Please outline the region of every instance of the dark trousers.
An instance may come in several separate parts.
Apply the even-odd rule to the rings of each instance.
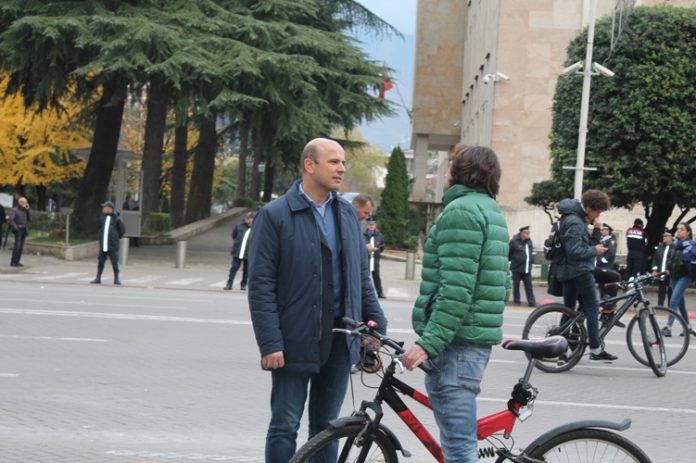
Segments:
[[[621,276],[618,271],[610,268],[602,267],[595,268],[595,279],[598,284],[601,298],[608,297],[610,298],[616,296],[618,292],[618,285],[614,284],[621,280]],[[604,308],[611,309],[615,306],[615,302],[610,304],[603,304]]]
[[[16,265],[20,264],[20,263],[27,234],[27,230],[24,228],[20,228],[19,230],[14,232],[15,239],[11,259],[11,265]]]
[[[512,272],[513,294],[513,302],[518,304],[521,302],[520,287],[520,280],[524,283],[525,292],[527,301],[530,306],[535,306],[535,297],[533,291],[531,273]]]
[[[117,280],[119,276],[119,250],[99,251],[98,258],[97,279],[101,279],[101,276],[103,272],[105,263],[108,256],[113,268],[114,275],[114,279]]]
[[[658,295],[658,299],[657,306],[664,306],[665,298],[666,298],[668,304],[671,299],[672,295],[672,287],[669,275],[663,278],[665,279],[659,281]]]
[[[371,272],[374,286],[378,296],[380,297],[384,296],[382,284],[380,274],[380,258],[375,256],[374,261],[374,270]]]
[[[564,282],[563,292],[564,306],[574,309],[579,297],[582,301],[582,309],[585,315],[590,348],[597,349],[601,347],[599,336],[599,326],[598,317],[599,301],[597,295],[594,274],[594,272],[586,272],[570,280]],[[564,320],[562,316],[562,322],[566,321]]]
[[[232,287],[233,281],[241,265],[242,267],[242,274],[241,287],[244,288],[247,286],[248,268],[247,263],[249,259],[240,259],[234,256],[229,273],[227,284],[227,286]]]
[[[645,254],[641,253],[629,253],[627,257],[627,265],[626,269],[625,280],[637,274],[643,274],[646,270],[647,262]]]

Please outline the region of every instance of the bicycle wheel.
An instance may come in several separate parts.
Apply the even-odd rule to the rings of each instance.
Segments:
[[[566,353],[556,358],[537,359],[536,367],[543,371],[551,373],[558,373],[569,370],[579,362],[583,355],[586,348],[587,338],[587,332],[578,313],[560,304],[555,303],[542,306],[536,309],[530,314],[525,323],[522,334],[522,339],[541,339],[555,335],[563,335],[568,341],[569,348]],[[526,354],[528,358],[532,357]]]
[[[361,447],[355,446],[354,442],[359,433],[366,427],[361,424],[355,424],[336,429],[327,429],[316,435],[298,450],[289,463],[302,463],[307,462],[318,463],[330,461],[321,454],[333,445],[337,445],[338,451],[338,458],[332,461],[337,463],[362,462],[398,463],[398,459],[393,444],[381,430],[377,432],[371,445],[365,445]]]
[[[658,324],[654,315],[648,310],[641,310],[639,314],[639,326],[646,355],[649,365],[656,376],[661,377],[665,375],[667,371],[667,361],[663,338]]]
[[[527,455],[531,461],[541,461],[549,463],[607,463],[618,462],[651,463],[649,457],[635,444],[622,436],[608,430],[587,428],[569,432],[556,436],[533,450]]]
[[[681,316],[676,312],[664,307],[654,307],[656,319],[662,320],[664,325],[670,313],[676,317],[673,326],[674,333],[684,333],[684,336],[677,335],[671,338],[664,339],[664,343],[668,367],[672,366],[681,360],[688,351],[690,340],[688,325]],[[638,320],[638,316],[634,316],[629,322],[626,331],[626,339],[629,351],[638,362],[646,366],[649,366],[643,345],[642,337],[639,333]]]

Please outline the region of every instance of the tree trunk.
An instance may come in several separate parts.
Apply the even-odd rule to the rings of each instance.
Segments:
[[[47,199],[46,192],[47,191],[46,187],[38,184],[35,188],[37,196],[37,200],[36,209],[40,211],[46,211],[46,203]]]
[[[98,108],[92,145],[84,174],[79,186],[72,219],[77,232],[82,235],[96,234],[101,203],[107,199],[107,193],[117,153],[119,139],[125,100],[125,84],[118,79],[113,79],[104,84],[102,95]],[[116,101],[111,100],[118,94]]]
[[[236,197],[238,198],[245,197],[247,192],[247,165],[249,132],[250,130],[249,123],[245,120],[243,120],[240,125],[240,140],[239,159],[238,182],[237,192]]]
[[[174,154],[171,183],[172,183],[170,203],[170,219],[172,228],[177,228],[184,225],[186,178],[188,155],[187,151],[188,137],[188,121],[184,121],[183,125],[175,128],[175,139]]]
[[[654,202],[650,211],[645,229],[645,230],[648,235],[648,250],[650,254],[661,241],[663,232],[675,206],[675,202],[666,198],[663,202]]]
[[[145,224],[150,213],[159,211],[160,202],[162,157],[167,111],[167,101],[168,93],[162,78],[158,76],[153,76],[150,81],[148,93],[144,143],[142,163],[143,179],[141,205],[142,223]]]
[[[210,216],[213,178],[215,165],[215,159],[217,148],[217,143],[215,123],[215,117],[214,115],[209,118],[201,118],[199,125],[199,141],[196,149],[187,205],[186,214],[186,223],[190,223]]]
[[[262,200],[265,202],[270,202],[272,194],[275,170],[271,163],[267,161],[264,174],[264,185],[263,196]]]

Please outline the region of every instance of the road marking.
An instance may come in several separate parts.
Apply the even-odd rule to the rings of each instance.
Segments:
[[[222,288],[227,284],[227,280],[224,280],[208,285],[210,287],[215,287]]]
[[[0,378],[12,378],[17,377],[20,375],[16,373],[0,373]]]
[[[534,400],[535,405],[540,405],[563,406],[582,408],[597,408],[622,410],[671,413],[688,414],[696,414],[696,409],[695,409],[660,407],[654,407],[608,404],[574,402],[552,401]],[[478,397],[477,400],[486,402],[507,403],[509,399],[485,398]]]
[[[176,280],[169,281],[164,283],[164,284],[169,285],[176,285],[183,286],[190,285],[197,282],[204,280],[204,278],[200,277],[196,278],[184,278]]]
[[[54,275],[40,276],[32,278],[34,280],[55,280],[69,278],[73,278],[78,276],[87,275],[87,273],[83,272],[70,272],[62,274]]]
[[[36,315],[93,318],[106,319],[133,320],[164,321],[218,324],[251,326],[251,321],[247,321],[218,319],[211,319],[187,317],[160,316],[133,314],[111,313],[87,312],[63,311],[2,308],[0,313],[23,315]]]
[[[62,337],[34,336],[7,335],[6,335],[0,334],[0,338],[17,339],[47,340],[67,341],[90,342],[110,342],[106,339],[94,338],[84,338]]]
[[[57,300],[48,301],[41,299],[13,298],[5,298],[4,301],[10,301],[45,304],[47,303],[59,305],[58,304],[77,306],[87,306],[91,307],[95,306],[114,307],[124,308],[124,304],[120,303],[114,303],[98,302],[82,300],[56,301]],[[129,304],[128,308],[162,309],[184,310],[187,308],[182,306],[162,305]]]
[[[145,451],[116,450],[104,452],[108,455],[125,456],[143,458],[152,458],[178,460],[205,461],[235,462],[244,463],[260,462],[264,459],[260,457],[241,456],[211,455],[192,453],[163,452]]]
[[[386,292],[388,298],[407,298],[410,296],[409,295],[408,291],[403,289],[391,287],[392,288],[387,288]]]
[[[137,278],[129,278],[124,280],[124,283],[138,284],[142,284],[157,280],[161,278],[163,276],[159,275],[148,275],[150,276],[146,276]]]
[[[573,369],[604,370],[613,370],[622,371],[641,372],[650,371],[648,367],[624,367],[618,366],[608,363],[603,364],[587,365],[577,365],[573,367]],[[514,364],[521,365],[527,365],[528,362],[498,359],[492,359],[488,363]],[[675,370],[669,367],[668,372],[669,376],[673,374],[682,375],[696,375],[696,371],[680,370]]]

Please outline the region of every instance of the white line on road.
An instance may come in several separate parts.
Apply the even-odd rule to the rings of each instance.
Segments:
[[[204,461],[210,461],[233,462],[243,463],[260,462],[264,460],[260,457],[237,456],[215,455],[209,455],[194,453],[161,452],[147,451],[114,450],[104,452],[108,455],[125,456],[152,459],[150,458],[164,459],[181,460]]]
[[[196,278],[184,278],[165,282],[164,284],[169,285],[176,285],[183,286],[190,285],[197,282],[204,280],[204,278],[200,277]]]
[[[224,280],[208,285],[210,287],[215,287],[222,288],[227,284],[227,280]]]
[[[3,301],[9,301],[33,303],[48,304],[57,304],[77,306],[93,306],[116,307],[124,307],[124,304],[120,303],[113,303],[97,302],[81,300],[63,301],[39,299],[13,298],[4,298]],[[170,309],[183,310],[187,308],[182,306],[162,305],[129,304],[128,307],[133,308],[160,309]]]
[[[157,280],[158,279],[163,277],[160,275],[149,275],[151,276],[147,276],[136,278],[129,278],[124,280],[124,283],[128,284],[129,283],[142,284]]]
[[[575,365],[574,369],[616,370],[620,371],[645,372],[648,367],[622,367],[611,364],[596,364],[594,365]],[[492,359],[491,358],[490,363],[526,365],[528,362],[510,360]],[[668,371],[668,375],[676,374],[689,375],[696,375],[696,371],[675,370],[670,368]]]
[[[129,320],[166,321],[181,322],[219,324],[232,325],[242,325],[251,326],[251,321],[245,321],[217,319],[213,319],[186,317],[160,316],[133,314],[86,312],[62,311],[44,310],[2,308],[0,313],[23,315],[36,315],[53,316],[74,317]]]
[[[625,405],[604,404],[596,403],[569,402],[555,401],[549,401],[535,400],[535,405],[542,405],[563,406],[583,408],[593,408],[612,409],[623,410],[672,413],[687,414],[696,414],[696,409],[695,409],[660,407],[652,407]],[[509,399],[485,398],[478,397],[477,400],[487,402],[507,403]]]
[[[0,373],[0,378],[12,378],[17,377],[20,375],[16,373]]]
[[[67,272],[69,273],[57,274],[59,275],[42,276],[31,278],[34,280],[55,280],[69,278],[73,278],[78,276],[87,275],[87,273],[83,272]]]
[[[7,335],[6,335],[0,334],[0,338],[17,339],[45,340],[69,341],[88,342],[108,342],[108,339],[92,338],[84,338],[62,337],[34,336]]]

